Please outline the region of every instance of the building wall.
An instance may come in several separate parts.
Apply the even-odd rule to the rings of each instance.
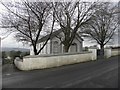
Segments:
[[[55,54],[59,53],[63,53],[64,45],[62,45],[60,40],[57,38],[53,38],[51,41],[51,49],[49,50],[53,51],[51,53]],[[75,43],[77,46],[78,47],[70,46],[69,51],[71,53],[77,52],[81,52],[82,50],[82,41],[77,39],[74,39],[73,41],[73,45]],[[58,42],[57,49],[58,47],[58,52],[54,53],[56,52],[53,50],[55,50],[54,43],[55,42],[57,41]],[[73,49],[76,49],[77,47],[77,51]]]
[[[84,47],[82,46],[82,41],[81,40],[75,39],[73,40],[73,43],[76,43],[77,46],[77,52],[81,52],[82,51],[82,47]],[[73,50],[73,52],[76,51],[76,50],[73,50],[72,46],[70,46],[69,52],[72,52],[72,50]],[[75,49],[75,48],[74,48]],[[72,50],[71,50],[72,49]]]
[[[50,54],[50,40],[49,40],[42,50],[40,54],[39,52],[39,55],[44,54]],[[40,45],[38,46],[42,46],[38,48],[40,49],[43,45],[45,43],[43,42],[42,42],[38,44]]]
[[[56,37],[54,38],[53,39],[48,41],[48,42],[42,50],[39,55],[44,54],[54,54],[63,53],[64,47],[64,45],[62,45],[60,40]],[[74,53],[76,51],[77,52],[81,52],[82,50],[83,45],[82,40],[76,37],[73,41],[73,44],[75,43],[76,45],[77,46],[73,45],[69,48],[69,51],[70,53]],[[42,43],[38,43],[37,46],[38,50],[43,46],[44,42],[40,42]],[[30,54],[30,55],[34,55],[33,48],[31,45]],[[57,43],[56,45],[54,44]]]
[[[51,49],[51,54],[53,54],[62,53],[61,48],[61,41],[57,38],[56,37],[52,39],[51,42],[51,46],[50,51]],[[55,46],[56,41],[57,43]]]
[[[30,55],[34,55],[33,46],[30,46]]]

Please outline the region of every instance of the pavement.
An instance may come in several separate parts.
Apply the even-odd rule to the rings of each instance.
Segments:
[[[118,68],[119,68],[118,58],[120,58],[120,56],[116,56],[108,59],[103,59],[95,61],[91,61],[77,64],[63,66],[55,68],[46,69],[42,70],[22,71],[21,71],[17,69],[14,66],[10,65],[7,69],[7,66],[3,66],[2,84],[2,88],[118,88]],[[11,66],[12,68],[12,69],[10,68]]]

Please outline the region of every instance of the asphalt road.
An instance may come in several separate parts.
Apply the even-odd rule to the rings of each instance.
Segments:
[[[108,59],[104,60],[90,61],[91,62],[82,63],[71,65],[63,66],[56,68],[46,69],[42,70],[24,71],[20,71],[16,70],[15,72],[4,72],[3,70],[3,83],[2,88],[118,88],[118,56],[114,57],[112,57]]]
[[[2,59],[0,57],[0,90],[2,89]]]

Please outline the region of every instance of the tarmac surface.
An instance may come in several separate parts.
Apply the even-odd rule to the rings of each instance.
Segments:
[[[46,69],[42,70],[22,71],[21,71],[17,69],[12,65],[9,65],[3,66],[2,83],[2,88],[118,88],[118,71],[119,65],[118,60],[120,57],[120,56],[116,56],[108,59],[102,59],[94,61],[92,61],[76,64],[63,66],[55,68]]]

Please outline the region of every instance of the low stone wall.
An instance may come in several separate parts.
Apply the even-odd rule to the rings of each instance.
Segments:
[[[96,60],[97,58],[97,49],[95,48],[89,48],[88,50],[92,52],[92,54],[91,55],[93,56],[91,56],[92,60]]]
[[[113,56],[120,55],[120,49],[111,49],[111,56]]]
[[[104,49],[104,57],[107,58],[111,57],[111,48],[108,48]]]
[[[95,53],[93,53],[89,51],[89,52],[76,53],[72,54],[74,53],[69,54],[71,53],[67,54],[63,54],[51,55],[46,55],[30,56],[24,57],[22,61],[20,60],[15,60],[14,62],[17,68],[21,70],[26,70],[41,69],[55,67],[61,66],[64,65],[72,64],[76,63],[89,61],[91,60],[95,60],[95,57],[93,57]]]
[[[105,49],[104,50],[104,54],[106,55],[103,55],[107,58],[111,57],[112,56],[120,55],[120,49],[115,49],[107,48]]]

